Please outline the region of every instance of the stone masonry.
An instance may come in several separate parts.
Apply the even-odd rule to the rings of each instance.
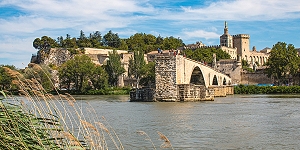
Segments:
[[[155,66],[156,84],[155,97],[157,101],[175,101],[177,98],[176,78],[176,56],[158,55],[156,61]]]
[[[190,101],[209,100],[213,100],[214,96],[225,96],[228,94],[232,94],[232,92],[226,92],[229,90],[225,87],[231,83],[231,78],[224,74],[210,67],[195,61],[186,58],[180,55],[171,55],[167,53],[163,53],[156,56],[155,63],[156,86],[155,91],[154,101]],[[195,75],[194,73],[198,73],[196,75],[201,81],[196,84],[191,84],[191,77]],[[214,88],[210,88],[213,83],[215,77],[217,81]],[[215,95],[214,90],[220,91]],[[223,82],[226,80],[228,82]]]

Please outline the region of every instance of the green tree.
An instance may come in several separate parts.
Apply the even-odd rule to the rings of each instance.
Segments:
[[[249,72],[254,72],[254,70],[253,69],[248,66],[250,66],[246,60],[242,59],[242,68],[243,70],[247,70]]]
[[[97,31],[92,34],[90,34],[89,40],[90,40],[92,47],[96,48],[100,48],[102,45],[102,37],[100,32],[98,31]]]
[[[178,38],[173,38],[175,37],[172,36],[164,38],[163,43],[163,49],[167,49],[168,50],[173,49],[177,49],[177,48],[182,46],[184,45],[182,40]]]
[[[9,65],[0,65],[0,90],[9,90],[11,87],[11,83],[13,79],[5,70],[3,67],[5,67],[9,68],[13,70],[16,70],[15,66]]]
[[[126,39],[121,39],[121,44],[119,48],[121,50],[128,50],[128,46],[126,42]]]
[[[44,36],[40,38],[36,38],[33,42],[33,46],[35,49],[42,50],[49,50],[51,48],[58,47],[58,46],[57,42],[53,39],[47,36]]]
[[[58,76],[59,74],[60,84],[61,87],[60,88],[64,87],[68,89],[69,90],[71,90],[71,83],[74,83],[76,78],[75,77],[76,72],[75,71],[76,69],[75,62],[72,58],[71,60],[69,60],[63,64],[61,66],[58,71],[59,71]]]
[[[116,50],[113,50],[113,52],[109,52],[109,60],[107,60],[107,66],[106,64],[105,69],[109,76],[109,81],[110,85],[115,86],[117,86],[118,81],[118,77],[124,73],[125,71],[124,67],[123,67],[121,62],[120,57]]]
[[[92,47],[92,43],[90,41],[85,35],[83,31],[81,29],[80,34],[80,35],[78,39],[77,38],[77,43],[78,47],[82,48],[87,47]]]
[[[77,43],[77,39],[75,37],[73,38],[72,39],[68,33],[66,36],[66,38],[63,43],[64,43],[64,48],[74,48],[74,49],[78,48]]]
[[[65,41],[62,36],[61,36],[57,38],[57,42],[59,47],[65,47]]]
[[[183,52],[186,56],[187,57],[194,60],[208,63],[212,63],[213,61],[213,55],[215,52],[217,61],[221,59],[230,59],[230,55],[222,50],[218,48],[198,48],[200,49],[192,50],[184,50]]]
[[[128,49],[132,51],[140,50],[143,49],[143,51],[146,47],[146,41],[145,43],[146,39],[145,41],[146,34],[144,33],[137,33],[129,37],[127,41],[128,47]]]
[[[164,38],[159,35],[156,39],[156,44],[155,42],[156,46],[160,47],[164,46],[163,45]]]
[[[90,82],[91,80],[92,84],[95,89],[103,89],[107,88],[108,84],[108,75],[104,68],[102,66],[98,66],[98,65],[93,68],[92,73],[90,77]]]
[[[119,48],[121,45],[121,40],[118,35],[117,33],[114,33],[110,30],[108,33],[103,36],[103,45],[115,48]]]
[[[141,73],[142,77],[140,81],[140,84],[146,86],[155,86],[155,62],[149,62],[148,64],[144,65],[142,69],[141,68]]]
[[[145,64],[146,64],[144,58],[144,53],[141,51],[134,51],[133,56],[134,57],[130,57],[129,62],[128,75],[133,77],[137,80],[136,87],[137,88],[139,88],[139,82],[142,76],[142,72],[141,71]]]
[[[61,83],[63,83],[67,85],[68,89],[70,89],[70,84],[73,83],[74,83],[74,87],[76,91],[83,91],[83,86],[85,81],[86,83],[88,79],[91,74],[94,67],[94,63],[91,60],[87,55],[76,55],[73,59],[69,60],[60,67],[59,72],[59,77],[61,81]]]
[[[267,63],[266,64],[267,67],[266,72],[268,76],[268,77],[272,77],[277,81],[279,85],[284,82],[286,82],[287,78],[290,76],[294,77],[297,73],[299,69],[300,57],[299,59],[298,54],[295,48],[292,44],[287,44],[283,42],[278,42],[273,46]]]
[[[41,65],[30,63],[28,66],[23,72],[24,77],[28,79],[36,79],[48,93],[50,91],[53,89],[52,83],[54,82],[51,79],[51,71],[50,67],[49,67],[45,65]]]

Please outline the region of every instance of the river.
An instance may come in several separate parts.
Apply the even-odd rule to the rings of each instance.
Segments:
[[[300,149],[300,114],[299,110],[300,106],[300,95],[233,95],[228,97],[215,98],[215,101],[194,102],[129,102],[129,96],[75,96],[77,103],[85,103],[87,102],[93,106],[98,116],[104,116],[108,122],[114,129],[118,135],[125,149],[154,149],[149,140],[145,140],[145,136],[138,135],[136,131],[143,131],[148,134],[158,150],[163,141],[159,140],[158,131],[164,134],[171,142],[173,148],[178,150],[211,149]]]

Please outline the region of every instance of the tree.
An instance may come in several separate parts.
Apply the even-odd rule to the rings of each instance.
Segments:
[[[60,48],[61,47],[65,47],[65,41],[62,36],[61,36],[57,38],[57,42]]]
[[[59,71],[58,76],[59,74],[60,83],[61,87],[59,88],[62,88],[62,86],[66,86],[65,89],[66,87],[69,91],[71,88],[71,83],[75,82],[76,78],[75,77],[76,71],[75,73],[76,68],[75,63],[73,59],[72,59],[70,60],[69,60],[63,64],[61,66],[58,71]]]
[[[98,65],[93,68],[92,73],[90,77],[90,81],[91,81],[94,88],[97,89],[103,89],[107,88],[108,82],[108,75],[104,68],[102,66],[98,66]]]
[[[186,57],[187,57],[194,60],[208,63],[212,63],[213,61],[213,55],[215,52],[217,61],[221,59],[230,59],[230,55],[222,50],[218,48],[219,49],[213,48],[198,48],[200,49],[192,50],[186,50],[182,53],[185,53]]]
[[[121,44],[119,48],[121,50],[128,50],[128,45],[127,47],[126,39],[121,39]]]
[[[164,41],[163,37],[162,37],[159,35],[156,39],[156,45],[162,46],[163,45],[163,41]]]
[[[94,67],[94,63],[91,60],[87,55],[76,55],[73,59],[69,60],[65,63],[63,64],[59,70],[59,77],[62,83],[68,84],[67,85],[69,90],[70,90],[70,84],[73,83],[74,83],[74,87],[76,91],[83,91],[83,83],[86,82],[91,74]]]
[[[283,42],[277,42],[272,48],[270,56],[267,63],[266,64],[267,67],[266,72],[268,76],[268,77],[272,77],[277,81],[279,85],[283,82],[287,82],[288,75],[294,77],[297,73],[299,69],[300,57],[299,59],[298,54],[295,48],[292,44],[287,44]]]
[[[66,34],[66,38],[63,43],[64,43],[64,46],[62,47],[67,48],[76,48],[74,49],[78,48],[77,43],[77,39],[76,38],[72,38],[72,40],[69,34]]]
[[[16,70],[15,66],[7,65],[0,65],[0,90],[7,90],[11,88],[11,83],[13,79],[5,70],[4,67],[5,67],[9,68],[13,70]]]
[[[105,46],[109,46],[115,48],[119,48],[121,45],[121,40],[118,35],[117,33],[114,33],[110,30],[108,33],[103,36],[103,43]]]
[[[83,31],[81,29],[80,34],[80,35],[77,41],[77,43],[78,47],[82,48],[87,47],[92,47],[92,43],[90,41],[85,35]]]
[[[30,63],[27,68],[22,72],[24,72],[23,74],[26,79],[35,79],[41,84],[44,89],[44,90],[48,92],[52,90],[53,88],[52,83],[54,82],[51,79],[51,71],[50,67],[49,67],[45,65],[41,65]]]
[[[47,36],[43,36],[43,38],[42,36],[40,40],[40,38],[36,38],[33,42],[33,46],[35,49],[42,50],[49,50],[51,48],[58,47],[58,46],[57,42],[53,39]]]
[[[141,51],[134,51],[133,56],[134,57],[130,57],[129,62],[128,75],[131,76],[132,76],[137,79],[136,88],[139,88],[139,83],[141,76],[142,78],[142,73],[141,71],[145,64],[146,64],[144,58],[144,53]]]
[[[106,64],[105,69],[109,76],[109,81],[110,85],[115,86],[117,86],[118,81],[118,77],[124,73],[125,71],[124,67],[122,66],[119,54],[115,51],[117,50],[113,50],[113,53],[109,52],[109,60],[107,62],[107,66]]]
[[[131,36],[127,39],[128,49],[132,51],[139,50],[137,51],[143,50],[145,54],[151,51],[156,49],[155,47],[156,41],[156,37],[150,34],[141,33],[137,33]]]
[[[177,48],[182,46],[184,45],[182,40],[178,38],[173,38],[175,37],[172,36],[164,38],[163,43],[163,47],[164,45],[163,49],[169,49],[167,50],[173,49],[177,49]]]
[[[102,37],[100,32],[98,31],[97,31],[92,34],[90,34],[90,38],[89,39],[92,45],[92,47],[96,48],[100,48],[102,45],[101,41],[102,43]]]
[[[144,65],[140,72],[141,72],[142,77],[140,81],[140,84],[146,86],[151,86],[155,85],[155,62],[149,62],[148,64]]]

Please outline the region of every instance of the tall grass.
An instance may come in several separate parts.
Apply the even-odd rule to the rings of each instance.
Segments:
[[[114,147],[119,150],[125,149],[122,144],[117,135],[112,128],[108,127],[104,124],[105,120],[100,118],[91,118],[84,115],[81,107],[77,104],[75,99],[71,95],[67,93],[63,95],[59,94],[56,96],[48,94],[38,81],[34,78],[30,79],[26,79],[19,73],[8,68],[5,68],[8,73],[16,79],[12,82],[17,85],[18,85],[21,98],[11,97],[9,101],[1,101],[1,120],[2,125],[1,128],[1,136],[7,141],[1,141],[1,146],[6,149],[13,149],[9,146],[18,146],[18,149],[107,149],[110,147]],[[106,138],[110,139],[114,145],[108,145]],[[94,116],[97,116],[96,112],[93,110]],[[91,110],[91,108],[85,108]]]
[[[121,150],[125,149],[121,141],[112,126],[107,122],[105,117],[98,117],[98,115],[91,105],[88,105],[88,108],[82,108],[69,93],[60,94],[56,91],[58,95],[49,94],[35,78],[30,79],[26,79],[19,73],[8,68],[4,69],[14,78],[13,83],[19,87],[19,97],[7,95],[3,92],[1,92],[4,98],[0,100],[0,121],[1,125],[0,130],[0,149],[72,149],[97,149],[101,150],[114,149]],[[158,132],[159,135],[164,141],[162,148],[173,148],[170,142],[162,133]],[[89,110],[90,115],[85,115],[83,109]],[[154,149],[156,149],[152,141],[151,142]]]

